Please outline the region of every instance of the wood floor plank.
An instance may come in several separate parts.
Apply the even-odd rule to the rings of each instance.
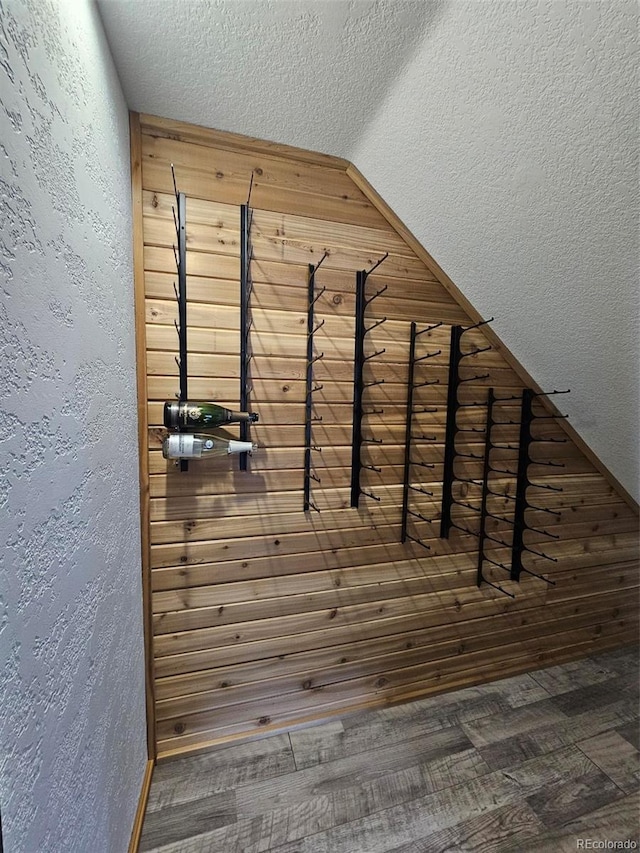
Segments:
[[[141,842],[139,849],[140,853],[145,853],[163,844],[183,841],[193,836],[236,822],[236,812],[235,791],[226,791],[187,802],[179,802],[173,805],[166,805],[162,809],[147,813],[144,824]]]
[[[635,841],[636,847],[640,846],[640,795],[636,794],[618,799],[569,821],[560,828],[552,831],[546,830],[539,838],[527,840],[526,853],[576,853],[578,839],[589,839],[598,844],[600,849],[607,849],[602,845],[609,841]],[[509,840],[494,847],[495,853],[522,853],[523,847],[518,841]],[[594,844],[593,849],[599,849]]]
[[[453,853],[453,851],[465,851],[465,853],[485,853],[496,850],[498,845],[507,842],[516,845],[519,851],[530,850],[530,844],[544,829],[543,825],[526,803],[511,803],[506,806],[488,811],[468,820],[460,822],[439,832],[431,833],[406,845],[395,848],[387,853]]]
[[[640,755],[637,749],[618,733],[614,731],[608,731],[577,743],[577,745],[593,763],[628,795],[640,789]]]
[[[599,771],[588,773],[576,779],[571,779],[538,791],[527,798],[527,803],[545,826],[552,828],[560,826],[572,819],[588,813],[623,797],[623,793],[606,774]]]

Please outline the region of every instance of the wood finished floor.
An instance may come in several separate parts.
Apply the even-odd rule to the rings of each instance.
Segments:
[[[639,671],[638,647],[628,647],[586,659],[415,702],[354,715],[314,727],[160,764],[154,773],[140,850],[174,853],[442,853],[449,851],[561,853],[581,849],[576,840],[635,841],[640,850],[640,792]]]

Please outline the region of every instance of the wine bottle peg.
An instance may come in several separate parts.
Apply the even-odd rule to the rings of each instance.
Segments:
[[[521,567],[521,571],[523,571],[547,583],[547,584],[555,586],[556,582],[544,576],[534,572],[524,567]]]
[[[490,468],[490,473],[497,473],[509,476],[517,476],[517,472],[507,469],[494,468]]]
[[[540,484],[534,483],[528,480],[527,481],[526,486],[529,487],[543,489],[558,492],[563,492],[563,488],[554,486],[547,484]]]
[[[378,439],[371,437],[363,437],[362,440],[363,442],[368,443],[382,444],[383,440],[382,439]]]
[[[485,555],[483,555],[483,560],[492,564],[506,571],[511,572],[510,568],[499,562],[493,560]]]
[[[413,485],[409,485],[408,488],[411,490],[418,492],[427,496],[433,497],[434,493]]]
[[[436,378],[438,379],[432,380],[428,380],[420,383],[416,383],[411,387],[415,388],[413,389],[432,385],[440,384],[440,379]]]
[[[435,441],[437,440],[437,436],[417,435],[415,436],[411,435],[411,439],[414,440]]]
[[[443,322],[441,321],[437,323],[415,332],[416,337],[434,330],[442,326]]]
[[[381,502],[381,498],[373,494],[362,489],[360,489],[360,493],[376,501],[377,502]]]
[[[363,361],[364,362],[365,362],[374,358],[386,352],[386,348],[382,348],[381,350],[376,351],[370,355],[366,356],[364,356]]]
[[[416,357],[414,360],[416,363],[425,360],[435,357],[441,354],[443,350],[439,349],[433,353],[429,353],[420,357]]]
[[[523,550],[550,561],[557,563],[558,559],[531,548],[523,544]]]
[[[476,507],[466,502],[460,501],[457,499],[453,498],[452,503],[469,509],[475,512],[479,513],[482,511],[480,507]]]
[[[320,260],[314,265],[309,264],[309,270],[311,275],[314,275],[324,261],[329,255],[329,252],[325,250]],[[327,288],[323,288],[321,292],[322,293]],[[315,301],[313,302],[317,301],[317,297]]]
[[[385,378],[366,383],[364,383],[364,387],[366,388],[375,386],[383,384],[385,384]]]
[[[531,459],[529,464],[538,465],[542,465],[551,467],[555,467],[564,468],[566,467],[565,463],[561,463],[552,461],[543,461]]]
[[[432,463],[427,463],[420,461],[415,460],[410,460],[410,464],[418,467],[422,467],[428,469],[434,469],[435,465]]]
[[[547,397],[557,395],[566,394],[570,393],[570,388],[565,390],[553,390],[549,392],[538,392],[532,393],[531,397],[540,397],[545,396]]]
[[[318,477],[312,473],[309,473],[309,478],[320,484],[321,482],[321,478]]]
[[[470,326],[466,327],[461,327],[461,335],[467,332],[485,325],[489,324],[495,320],[494,316],[486,320],[482,320]]]
[[[539,535],[543,535],[556,540],[560,540],[560,536],[543,529],[539,529],[528,525],[527,526],[526,530],[539,534]]]
[[[322,287],[319,292],[315,295],[311,304],[313,306],[322,296],[326,291],[326,287]],[[320,264],[316,265],[319,266]],[[326,258],[326,253],[325,256]]]
[[[545,507],[541,507],[527,503],[525,507],[526,510],[530,510],[548,513],[560,519],[562,516],[561,512],[549,509]]]
[[[174,193],[177,199],[179,194],[178,191],[176,181],[175,171],[174,164],[170,162],[170,167],[172,175],[173,185],[174,189]]]
[[[468,352],[459,354],[461,359],[477,355],[477,354],[488,351],[492,349],[490,345],[486,347],[477,348]]]
[[[485,458],[481,455],[469,453],[462,453],[456,450],[455,458],[465,458],[475,460],[482,460]]]
[[[428,523],[433,523],[435,519],[429,519],[424,516],[420,513],[413,511],[409,509],[407,512],[408,514]]]
[[[371,303],[380,296],[388,289],[387,284],[380,289],[371,297],[364,300],[365,307]]]
[[[364,330],[364,335],[368,334],[370,332],[377,327],[381,325],[387,321],[387,317],[385,317],[375,322]]]
[[[466,534],[471,535],[475,537],[480,537],[480,533],[472,531],[465,527],[461,526],[456,523],[452,521],[450,524],[450,526],[458,529]]]
[[[502,522],[506,523],[510,525],[515,525],[514,521],[505,517],[495,514],[487,510],[485,510],[487,516],[491,517]]]
[[[477,374],[471,377],[465,378],[459,380],[459,385],[468,382],[484,379],[488,378],[490,376],[489,372],[484,374]]]
[[[515,595],[507,591],[497,584],[495,584],[483,578],[483,582],[490,586],[494,588],[511,598],[515,600]]]
[[[381,414],[385,413],[383,408],[378,409],[374,408],[366,410],[363,409],[363,415],[374,415]]]
[[[362,468],[374,471],[374,472],[381,473],[382,469],[373,465],[368,465],[362,464]]]
[[[371,275],[376,268],[389,256],[389,252],[386,252],[384,256],[379,260],[375,263],[371,269],[367,271],[365,271],[365,276],[367,276]]]
[[[411,541],[419,545],[425,549],[430,551],[432,550],[430,546],[426,545],[425,543],[418,539],[405,532],[405,537]]]
[[[250,202],[253,185],[254,179],[254,170],[252,170],[250,177],[246,206],[247,205],[248,208],[250,206]]]
[[[469,479],[455,476],[454,480],[458,482],[462,482],[482,487],[484,482],[481,480],[480,481],[473,479]]]
[[[567,443],[569,439],[563,438],[540,438],[532,437],[532,443]]]
[[[490,540],[507,548],[512,548],[511,544],[508,543],[485,532],[484,535],[485,538]]]
[[[532,416],[536,419],[534,420],[553,419],[568,419],[570,414],[560,414],[540,415],[536,415]]]

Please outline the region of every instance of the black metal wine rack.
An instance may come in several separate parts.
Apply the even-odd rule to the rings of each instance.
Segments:
[[[249,190],[247,204],[240,206],[240,230],[241,234],[240,251],[240,404],[240,410],[244,412],[250,412],[250,393],[252,389],[250,375],[250,364],[253,356],[250,341],[250,333],[252,325],[251,306],[251,294],[252,290],[251,269],[252,252],[251,237],[252,211],[250,207],[250,201],[253,178],[252,172]],[[247,420],[240,423],[240,440],[245,441],[250,441],[250,424]],[[247,471],[248,455],[245,451],[239,455],[239,470]]]
[[[303,507],[305,512],[311,509],[320,512],[319,507],[311,500],[311,481],[321,482],[320,478],[312,471],[312,452],[321,452],[321,448],[313,443],[312,426],[314,421],[322,420],[322,416],[314,416],[313,407],[313,394],[323,389],[323,384],[314,384],[314,364],[324,358],[324,352],[314,356],[314,333],[325,324],[324,318],[316,326],[314,315],[314,306],[325,291],[324,286],[316,295],[315,288],[315,275],[318,269],[327,256],[326,252],[317,264],[308,266],[308,298],[306,372],[305,421],[305,445],[303,499]]]
[[[412,458],[412,439],[417,438],[428,441],[435,441],[437,436],[414,436],[412,432],[413,426],[413,415],[421,413],[438,411],[434,408],[414,409],[414,391],[418,388],[439,383],[439,379],[415,382],[415,368],[417,363],[424,361],[440,354],[440,350],[416,357],[416,342],[418,337],[443,325],[441,322],[417,331],[417,324],[412,321],[410,332],[410,346],[408,368],[404,467],[401,542],[405,543],[407,539],[420,545],[427,550],[432,549],[418,538],[409,534],[407,529],[410,516],[429,523],[434,521],[409,508],[409,492],[413,491],[433,498],[433,493],[411,483],[411,471],[413,466],[430,469],[434,468],[433,464],[423,462]]]
[[[178,192],[174,167],[171,163],[171,168],[176,205],[172,207],[177,243],[173,245],[174,256],[177,268],[178,286],[174,283],[174,290],[178,307],[178,320],[174,322],[178,336],[179,354],[176,360],[179,372],[179,392],[177,396],[180,403],[188,401],[187,326],[187,288],[186,265],[186,197],[184,193]],[[183,472],[188,471],[189,463],[187,459],[179,459],[179,470]]]
[[[546,393],[538,393],[526,388],[522,395],[517,480],[514,515],[514,529],[512,555],[511,578],[517,581],[523,571],[551,583],[548,579],[524,567],[522,560],[526,551],[554,563],[558,560],[525,544],[524,537],[526,531],[531,531],[553,539],[560,539],[557,535],[530,525],[527,521],[526,514],[528,510],[542,511],[560,518],[560,514],[550,509],[533,505],[528,500],[528,489],[537,489],[563,492],[561,487],[532,482],[529,476],[529,468],[531,464],[560,468],[566,467],[561,462],[532,460],[531,455],[531,447],[533,443],[566,443],[566,439],[546,438],[535,438],[532,433],[532,428],[536,420],[560,418],[567,418],[567,415],[556,414],[536,415],[533,411],[533,402],[536,397],[546,397],[566,393],[570,391],[554,391]]]
[[[367,328],[365,320],[365,309],[388,288],[386,284],[371,297],[367,298],[365,294],[367,278],[388,256],[387,252],[369,271],[363,270],[356,273],[355,343],[354,358],[354,383],[351,482],[351,507],[358,507],[360,495],[363,494],[379,502],[380,498],[372,492],[364,491],[361,487],[361,469],[366,468],[378,472],[382,470],[373,465],[363,465],[361,459],[361,447],[363,443],[382,443],[381,439],[362,435],[363,397],[365,388],[384,383],[384,379],[364,383],[364,367],[366,362],[384,353],[384,348],[365,357],[365,336],[386,321],[386,317],[376,321]],[[381,414],[383,409],[373,409],[366,414]]]
[[[496,399],[494,389],[490,387],[487,398],[487,413],[486,420],[481,505],[479,509],[468,504],[471,509],[480,512],[478,543],[477,584],[479,588],[483,582],[512,598],[516,597],[499,585],[486,579],[483,573],[485,561],[510,573],[509,567],[489,557],[486,548],[488,540],[508,549],[512,547],[510,543],[489,534],[486,528],[488,517],[500,520],[512,525],[512,521],[505,517],[499,516],[489,511],[488,506],[489,495],[501,495],[489,488],[489,477],[491,473],[512,474],[517,473],[492,467],[491,460],[492,450],[499,448],[515,450],[515,446],[499,444],[495,443],[492,437],[493,428],[498,423],[494,416],[494,410],[496,403],[507,402],[518,398],[512,397]]]
[[[459,427],[457,423],[459,409],[486,406],[486,402],[476,402],[460,403],[458,397],[459,388],[464,383],[487,378],[489,374],[478,374],[464,379],[460,377],[460,365],[464,359],[491,349],[491,345],[463,352],[461,347],[463,334],[492,322],[493,318],[479,322],[468,327],[451,326],[450,354],[448,382],[443,475],[443,489],[440,534],[440,538],[448,538],[451,527],[456,527],[469,534],[470,531],[455,524],[452,518],[452,508],[456,501],[453,495],[453,480],[466,481],[456,476],[454,471],[456,459],[465,458],[482,461],[483,457],[472,453],[461,453],[456,448],[456,438],[459,433],[483,433],[484,429],[472,427]],[[470,480],[469,482],[480,485],[477,481]]]

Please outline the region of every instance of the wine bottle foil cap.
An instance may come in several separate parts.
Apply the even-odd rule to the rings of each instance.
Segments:
[[[164,402],[164,411],[163,418],[165,427],[171,429],[179,428],[179,412],[180,404],[177,402]]]

